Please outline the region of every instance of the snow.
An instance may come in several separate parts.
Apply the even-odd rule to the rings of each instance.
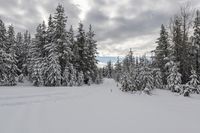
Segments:
[[[103,85],[96,85],[77,87],[36,87],[28,86],[28,83],[22,84],[15,87],[0,87],[0,133],[190,133],[200,133],[200,128],[199,124],[200,122],[200,95],[193,95],[189,98],[181,96],[166,90],[154,90],[151,96],[139,93],[133,94],[121,92],[114,81],[110,79],[105,79]]]

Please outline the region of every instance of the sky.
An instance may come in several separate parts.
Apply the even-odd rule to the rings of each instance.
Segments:
[[[98,48],[99,56],[114,56],[112,57],[120,56],[124,56],[129,51],[130,47],[136,55],[141,55],[152,50],[157,46],[155,42],[159,35],[160,25],[163,24],[167,25],[169,23],[169,19],[179,10],[181,5],[188,1],[182,0],[0,0],[0,18],[5,22],[7,26],[11,24],[15,27],[16,31],[24,31],[27,29],[33,34],[34,34],[36,26],[44,20],[47,21],[50,14],[55,14],[55,9],[58,3],[62,4],[65,8],[66,15],[68,16],[68,29],[72,25],[76,28],[79,22],[84,23],[85,29],[88,29],[89,24],[92,24],[94,30],[96,34],[95,38],[98,42]],[[190,0],[192,7],[200,9],[200,0]]]

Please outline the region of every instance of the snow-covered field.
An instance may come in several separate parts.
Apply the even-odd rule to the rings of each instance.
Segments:
[[[96,85],[79,87],[59,87],[55,88],[47,87],[32,87],[28,86],[6,87],[0,87],[0,133],[200,133],[200,96],[194,95],[192,97],[188,98],[174,94],[168,91],[162,90],[154,90],[152,97],[144,94],[130,94],[121,92],[116,86],[115,82],[113,80],[105,79],[104,84],[100,85]]]

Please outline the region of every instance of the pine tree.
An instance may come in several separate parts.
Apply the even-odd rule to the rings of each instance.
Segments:
[[[118,83],[120,80],[120,79],[122,72],[122,68],[121,63],[119,58],[118,56],[117,61],[115,64],[115,79]]]
[[[159,89],[162,89],[163,87],[162,75],[160,70],[158,68],[156,71],[155,69],[154,82],[154,86]]]
[[[69,86],[70,84],[70,73],[69,68],[70,67],[66,66],[62,77],[62,82],[63,80],[62,85],[65,86]]]
[[[72,64],[70,64],[69,67],[70,76],[69,81],[69,85],[72,86],[76,86],[77,84],[77,78],[76,74],[77,72],[75,68],[74,68]]]
[[[131,90],[130,87],[131,84],[129,75],[126,71],[124,74],[123,72],[123,75],[121,79],[121,89],[120,87],[121,90],[126,92]]]
[[[84,83],[84,77],[83,72],[78,72],[77,80],[77,84],[78,86],[82,86]]]
[[[18,73],[19,76],[22,72],[23,64],[23,57],[24,59],[23,55],[23,51],[24,47],[23,49],[23,44],[24,40],[23,42],[23,37],[21,32],[18,32],[16,36],[16,44],[15,51],[17,62],[17,66],[19,70]]]
[[[3,21],[1,19],[0,22],[0,81],[1,85],[9,85],[10,67],[11,69],[12,60],[11,56],[8,52],[10,48],[8,47],[7,42],[6,29]]]
[[[180,92],[181,90],[181,85],[180,87],[181,81],[181,77],[182,75],[178,72],[178,68],[176,64],[172,61],[169,62],[165,65],[168,66],[169,70],[168,69],[169,73],[169,76],[168,74],[167,81],[169,90],[171,90],[173,92]]]
[[[194,28],[193,26],[194,31],[193,36],[193,41],[195,49],[195,58],[194,63],[195,61],[195,65],[194,67],[198,74],[200,74],[200,14],[198,9],[196,12],[196,17],[194,23]]]
[[[42,31],[42,26],[43,25],[39,24],[36,29],[36,31],[35,38],[33,40],[31,44],[30,51],[30,58],[28,66],[27,65],[23,65],[23,66],[27,66],[27,70],[29,74],[30,77],[29,78],[30,81],[33,81],[33,73],[38,73],[33,71],[39,71],[36,69],[34,69],[34,67],[36,63],[38,64],[39,62],[40,68],[40,69],[44,69],[42,68],[43,64],[42,65],[43,61],[43,56],[42,58],[43,51],[42,51],[45,44],[43,44],[42,39],[43,36]],[[22,61],[26,62],[28,61],[24,61],[27,59],[23,58],[26,59]],[[23,69],[25,67],[22,67],[22,71]],[[41,74],[44,72],[40,72]],[[37,65],[36,68],[38,68]]]
[[[158,39],[156,43],[159,45],[156,47],[155,54],[155,59],[156,65],[161,71],[161,76],[163,77],[161,77],[163,81],[166,85],[167,82],[166,81],[167,76],[166,73],[167,70],[165,68],[165,64],[166,64],[168,60],[167,60],[169,56],[170,52],[169,48],[170,48],[169,40],[168,35],[168,33],[165,28],[164,25],[161,25],[160,37]]]
[[[67,34],[66,27],[67,17],[65,15],[64,11],[64,7],[62,5],[58,5],[56,9],[56,12],[53,18],[54,18],[54,29],[55,29],[53,34],[54,34],[53,38],[53,42],[57,45],[57,52],[60,54],[58,55],[61,72],[62,77],[65,69],[66,65],[72,64],[71,63],[72,53],[70,47],[71,45]]]
[[[24,37],[22,47],[21,48],[22,52],[21,56],[22,60],[22,68],[21,69],[23,74],[26,76],[28,75],[28,66],[29,54],[29,50],[31,41],[31,37],[29,32],[26,30],[25,34],[24,32]]]
[[[43,84],[42,75],[41,71],[41,67],[40,62],[35,62],[34,66],[33,67],[32,80],[34,86],[39,86]]]
[[[76,46],[75,41],[75,37],[73,28],[71,25],[69,32],[68,31],[68,36],[70,43],[70,48],[73,53],[73,57],[72,58],[74,59],[76,54],[78,53],[74,50],[76,50],[75,46],[76,48],[75,44]]]
[[[106,68],[107,70],[107,78],[112,78],[113,76],[113,68],[112,63],[113,62],[109,61],[108,60]]]
[[[56,51],[56,44],[52,43],[48,43],[50,44],[45,45],[45,48],[48,52],[49,53],[48,58],[48,64],[45,72],[44,72],[47,77],[45,83],[46,86],[60,86],[61,84],[61,77],[62,79],[61,72],[61,68],[59,64],[59,60],[58,53]]]
[[[144,90],[147,91],[145,92],[150,91],[154,89],[154,85],[152,72],[150,68],[149,67],[144,65],[143,67],[142,65],[140,72],[138,76],[138,80],[140,81],[140,88],[138,88],[142,91]]]
[[[191,70],[191,74],[192,74],[190,77],[190,81],[188,82],[188,86],[189,85],[191,90],[196,93],[199,94],[200,92],[199,87],[198,89],[198,85],[200,82],[199,83],[198,78],[195,70]]]
[[[76,44],[75,51],[79,52],[77,54],[76,63],[75,61],[75,66],[78,71],[82,71],[84,75],[84,82],[87,84],[89,80],[90,76],[90,73],[88,63],[87,63],[89,59],[88,58],[88,49],[86,39],[86,34],[83,28],[83,24],[81,23],[79,23],[78,32],[76,36]]]
[[[101,84],[103,81],[103,70],[104,69],[100,68],[99,67],[97,77],[95,81],[96,84]]]
[[[97,46],[96,42],[98,41],[94,40],[94,37],[95,35],[91,25],[89,26],[89,30],[86,34],[86,40],[87,56],[87,61],[86,66],[88,66],[88,70],[90,74],[89,76],[90,76],[93,82],[95,82],[98,72],[97,66],[97,62],[96,57],[98,53],[97,52]]]
[[[9,60],[10,58],[9,62],[7,62],[10,67],[9,71],[8,72],[8,85],[12,85],[10,86],[16,85],[16,81],[17,73],[18,69],[16,64],[17,62],[15,52],[14,50],[16,45],[15,36],[14,28],[11,24],[8,28],[7,37],[7,53],[8,53],[10,57]]]

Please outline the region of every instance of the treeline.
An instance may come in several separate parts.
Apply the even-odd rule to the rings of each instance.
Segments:
[[[150,93],[153,88],[168,89],[174,92],[182,94],[189,97],[190,93],[200,93],[200,89],[198,87],[199,81],[198,77],[200,73],[200,14],[199,10],[193,11],[188,5],[181,7],[180,13],[176,14],[170,21],[169,26],[161,25],[160,36],[156,41],[157,45],[156,49],[152,52],[154,56],[151,57],[151,59],[147,59],[145,56],[139,59],[135,59],[131,50],[125,59],[121,62],[118,61],[113,69],[114,73],[113,78],[122,84],[121,90],[126,91],[142,91]],[[195,17],[192,15],[195,14]]]
[[[56,11],[54,15],[50,15],[48,21],[47,26],[44,21],[37,26],[35,35],[32,39],[29,32],[27,31],[23,34],[20,32],[15,35],[14,27],[10,25],[7,30],[2,20],[0,20],[0,85],[16,85],[18,81],[22,83],[25,77],[33,83],[33,85],[38,86],[42,85],[45,86],[72,86],[95,83],[102,83],[102,77],[100,71],[97,67],[97,62],[96,58],[97,54],[97,43],[94,39],[95,35],[91,25],[89,26],[89,30],[86,32],[83,27],[83,23],[79,23],[77,34],[75,34],[72,25],[69,30],[66,30],[67,21],[67,17],[65,14],[64,7],[61,5],[57,5]]]

